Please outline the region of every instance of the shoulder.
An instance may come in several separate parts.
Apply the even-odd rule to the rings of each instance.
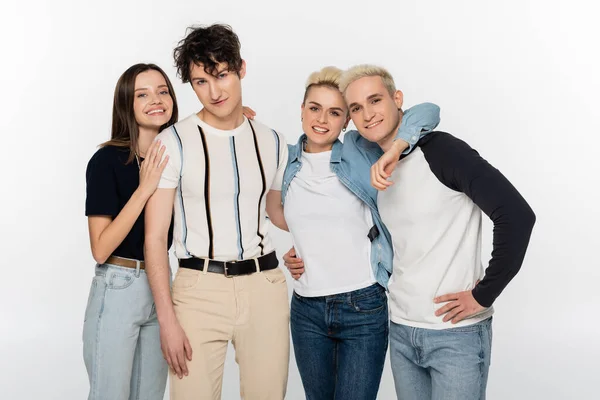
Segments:
[[[248,120],[255,132],[256,132],[257,136],[262,137],[274,139],[277,145],[281,147],[282,146],[286,146],[287,142],[284,135],[280,132],[255,119],[251,121]]]
[[[356,149],[362,152],[366,152],[381,153],[382,151],[377,143],[371,142],[361,136],[357,130],[353,129],[345,133],[343,139],[343,151],[354,151]]]
[[[464,161],[474,157],[479,157],[478,152],[465,142],[449,133],[440,131],[434,131],[421,139],[417,144],[421,149],[426,158],[430,161],[437,160],[438,162],[443,161],[457,161],[462,160]]]
[[[185,136],[190,134],[194,136],[198,134],[197,122],[198,118],[195,114],[192,114],[187,117],[164,129],[160,134],[166,139],[172,138],[176,138],[176,137],[180,139]]]
[[[464,141],[456,137],[449,133],[441,131],[434,131],[420,139],[417,145],[423,149],[429,149],[427,150],[442,148],[454,148],[452,149],[461,148],[470,148],[470,146]]]
[[[107,179],[112,179],[119,174],[118,172],[121,167],[125,166],[129,157],[129,148],[110,145],[102,147],[96,151],[89,161],[86,170],[86,178],[88,183],[105,181]]]
[[[128,147],[121,147],[112,145],[108,145],[102,147],[96,151],[89,161],[88,164],[88,168],[92,167],[113,166],[119,163],[125,163],[129,156],[130,151]]]

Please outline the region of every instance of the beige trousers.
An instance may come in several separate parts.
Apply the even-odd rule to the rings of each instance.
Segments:
[[[228,278],[219,274],[179,268],[173,283],[173,299],[176,315],[190,342],[193,354],[188,364],[189,375],[180,379],[170,370],[170,400],[220,400],[225,358],[229,340],[233,344],[240,373],[240,395],[243,400],[283,400],[286,391],[289,361],[289,310],[287,286],[284,274],[280,268],[248,275]]]

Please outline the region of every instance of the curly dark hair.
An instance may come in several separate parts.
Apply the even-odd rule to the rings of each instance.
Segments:
[[[216,73],[216,68],[219,63],[227,63],[229,71],[239,73],[242,67],[242,59],[240,53],[240,42],[238,37],[229,25],[219,24],[215,24],[208,26],[193,26],[186,29],[186,37],[179,42],[173,53],[177,74],[181,79],[184,84],[190,82],[190,75],[192,63],[197,64],[203,64],[205,72],[212,75]]]

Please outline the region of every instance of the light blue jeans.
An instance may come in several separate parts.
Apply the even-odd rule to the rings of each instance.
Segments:
[[[162,400],[167,380],[168,368],[161,351],[159,329],[154,303],[145,271],[106,264],[96,266],[96,275],[92,282],[83,326],[83,352],[90,383],[89,400]]]
[[[463,327],[440,330],[417,328],[391,323],[390,330],[390,359],[398,400],[484,400],[490,363],[492,335],[492,317],[475,324]]]

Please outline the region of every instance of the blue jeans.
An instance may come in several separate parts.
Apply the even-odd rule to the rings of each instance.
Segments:
[[[410,327],[392,322],[390,330],[390,359],[398,400],[484,400],[490,363],[492,334],[492,317],[475,324],[462,327],[437,330]]]
[[[336,295],[313,297],[303,297],[294,292],[291,305],[291,331],[296,360],[304,388],[307,400],[363,400],[376,399],[388,345],[388,335],[389,331],[387,297],[384,289],[378,283],[369,287]]]
[[[168,371],[168,367],[162,355],[160,342],[159,327],[153,299],[145,271],[104,264],[96,267],[96,275],[93,279],[85,315],[83,334],[83,347],[84,359],[90,382],[89,400],[163,400]]]

